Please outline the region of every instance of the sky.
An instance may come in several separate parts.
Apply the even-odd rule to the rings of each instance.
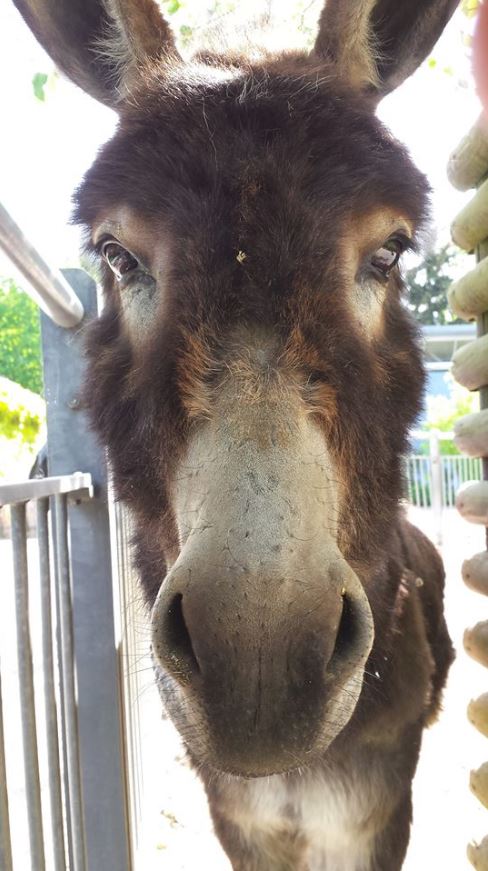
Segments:
[[[57,77],[42,103],[34,97],[32,78],[36,72],[53,73],[53,64],[40,47],[9,0],[3,0],[0,11],[0,69],[2,120],[0,138],[0,200],[29,239],[52,266],[77,265],[78,229],[69,226],[70,200],[72,192],[92,162],[100,145],[110,137],[117,121],[115,114],[90,98],[62,77]],[[381,103],[378,113],[396,137],[406,144],[419,168],[425,172],[434,188],[433,208],[438,244],[448,242],[450,223],[468,197],[452,189],[446,178],[446,165],[450,153],[481,112],[475,92],[465,40],[470,24],[458,10],[428,60],[406,83]],[[298,0],[279,0],[281,22],[280,45],[294,45],[296,26],[286,26],[286,14],[297,16]],[[207,6],[201,0],[187,0],[185,12],[193,23]],[[321,2],[303,3],[310,28],[320,9]],[[14,268],[0,255],[0,276],[15,275]],[[263,0],[247,0],[246,15],[263,8]],[[278,6],[278,0],[268,0],[268,7]],[[176,15],[170,20],[178,27],[181,23]]]

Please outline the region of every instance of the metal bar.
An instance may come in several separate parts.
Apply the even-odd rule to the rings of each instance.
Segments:
[[[52,624],[51,581],[51,570],[49,546],[49,534],[48,515],[49,503],[47,497],[38,501],[36,506],[41,596],[42,651],[48,767],[54,866],[55,871],[65,871],[66,865],[62,796],[60,771],[57,709],[55,693]]]
[[[436,536],[438,545],[442,542],[442,516],[443,494],[443,486],[441,460],[438,435],[436,429],[430,432],[429,448],[430,464],[431,490],[431,505],[436,521]]]
[[[62,330],[43,315],[41,319],[45,392],[49,435],[48,464],[50,475],[63,475],[79,469],[92,473],[96,498],[71,505],[69,511],[70,552],[79,739],[87,862],[90,871],[101,869],[127,871],[132,867],[129,832],[128,800],[126,778],[126,750],[124,744],[118,646],[114,625],[114,601],[105,456],[89,426],[87,418],[78,400],[85,368],[81,330]],[[64,273],[83,303],[87,319],[97,314],[97,295],[95,283],[82,270],[68,270]]]
[[[420,501],[419,484],[417,476],[417,468],[416,457],[412,457],[412,471],[414,488],[415,500],[414,504],[419,507],[421,503]]]
[[[61,607],[58,559],[55,552],[53,561],[54,587],[56,613],[57,617],[55,639],[55,647],[59,688],[61,748],[62,753],[61,760],[63,791],[64,798],[63,803],[64,816],[66,825],[65,829],[68,857],[68,869],[74,869],[73,848],[73,835],[71,821],[71,814],[69,802],[69,789],[67,747],[66,736],[67,732],[66,721],[66,710],[64,681],[62,663],[61,618]],[[50,528],[52,540],[56,543],[56,516],[55,507],[50,499]]]
[[[427,501],[426,491],[425,470],[425,457],[418,457],[419,478],[420,488],[420,507],[426,507]]]
[[[61,493],[76,493],[76,499],[89,498],[93,497],[92,479],[90,474],[75,472],[74,474],[35,479],[19,482],[14,482],[0,485],[0,507],[7,504],[20,503]]]
[[[84,314],[83,307],[80,301],[70,286],[59,272],[51,270],[39,254],[28,241],[4,207],[0,203],[0,246],[25,277],[30,285],[36,292],[35,300],[46,314],[58,325],[65,328],[73,327],[80,323]],[[29,287],[25,290],[31,294]]]
[[[1,667],[0,670],[0,867],[1,871],[12,871],[13,866],[11,844],[9,811],[6,776],[5,748],[3,724],[2,692],[1,689]]]
[[[454,503],[455,493],[457,489],[456,483],[456,479],[458,472],[456,457],[447,456],[441,459],[446,470],[446,485],[447,499],[445,495],[445,501],[448,507],[453,507]]]
[[[446,457],[446,462],[448,463],[449,477],[449,493],[448,504],[450,508],[454,506],[455,495],[458,488],[457,479],[460,471],[457,463],[455,462],[457,457]]]
[[[409,434],[410,440],[428,441],[430,436],[430,429],[429,431],[414,429],[416,430],[411,430]],[[437,431],[437,436],[440,441],[444,440],[451,441],[454,436],[454,431]]]
[[[85,871],[86,867],[82,793],[80,769],[79,746],[74,667],[74,650],[69,560],[67,504],[66,494],[56,494],[54,498],[56,511],[56,545],[60,601],[61,643],[61,662],[63,675],[65,710],[69,797],[73,843],[74,871]]]
[[[29,624],[28,575],[26,536],[26,515],[25,504],[18,504],[11,507],[11,520],[15,590],[19,687],[21,710],[25,775],[31,861],[32,871],[45,871],[45,863],[39,769],[37,747],[37,737],[32,658]]]

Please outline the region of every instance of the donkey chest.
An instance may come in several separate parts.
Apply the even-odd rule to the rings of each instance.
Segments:
[[[372,871],[376,835],[384,825],[388,804],[385,787],[381,779],[374,776],[370,778],[352,776],[346,779],[325,777],[320,775],[292,783],[278,776],[249,783],[242,789],[241,801],[236,802],[233,822],[239,828],[243,841],[258,853],[267,855],[270,869],[288,867],[284,862],[287,842],[291,844],[296,857],[299,846],[300,860],[300,871]],[[298,867],[291,861],[290,867]]]

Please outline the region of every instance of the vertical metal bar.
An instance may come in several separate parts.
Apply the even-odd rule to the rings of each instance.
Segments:
[[[417,468],[416,457],[414,456],[411,460],[411,471],[413,483],[414,497],[414,503],[417,507],[420,505],[419,486],[417,475]]]
[[[455,467],[452,462],[453,458],[449,456],[441,457],[442,478],[443,492],[443,507],[450,507],[452,498],[452,488],[453,476],[455,471]]]
[[[1,686],[1,667],[0,670],[0,867],[1,871],[12,871],[13,866],[12,861],[9,811],[6,776],[5,749],[3,723],[2,693]]]
[[[431,480],[431,503],[436,523],[436,536],[438,545],[442,543],[442,506],[443,502],[442,493],[442,478],[441,457],[439,447],[439,437],[437,431],[433,430],[430,433],[429,445]]]
[[[36,507],[41,597],[42,648],[48,768],[54,866],[55,871],[66,871],[66,862],[59,753],[57,710],[55,690],[52,625],[51,578],[48,514],[49,502],[47,498],[38,499]]]
[[[60,711],[61,747],[62,777],[64,799],[63,804],[64,816],[66,825],[65,829],[68,857],[68,866],[70,870],[74,867],[73,848],[73,828],[71,822],[71,813],[69,801],[69,785],[68,772],[66,712],[64,680],[61,656],[62,647],[61,636],[61,608],[58,560],[55,553],[53,564],[55,604],[57,619],[55,642],[55,647],[59,688]],[[56,515],[54,503],[51,502],[50,521],[51,540],[56,543]]]
[[[25,502],[11,507],[11,515],[16,614],[18,664],[25,774],[31,862],[32,871],[45,871],[45,863],[39,769],[37,747],[37,736],[31,643],[29,627],[28,574],[26,536],[26,515]]]
[[[404,483],[404,498],[409,502],[411,502],[411,482],[410,477],[409,458],[407,454],[402,457],[402,468]]]
[[[431,503],[432,498],[431,483],[430,475],[429,460],[424,457],[422,461],[423,477],[424,506],[425,507],[431,507],[432,501]]]
[[[68,538],[67,500],[65,495],[56,495],[54,498],[56,510],[56,550],[58,569],[60,604],[61,660],[65,696],[64,701],[65,705],[66,739],[70,806],[73,846],[74,871],[86,871],[86,860],[80,763],[74,664],[73,622],[71,596]]]
[[[83,329],[66,330],[58,327],[43,315],[41,319],[45,391],[49,437],[48,444],[48,467],[51,475],[72,473],[75,468],[91,473],[96,489],[96,498],[70,507],[69,515],[71,576],[80,758],[87,864],[90,871],[108,870],[127,871],[132,867],[129,834],[128,797],[125,771],[126,751],[124,744],[118,652],[114,625],[113,578],[112,571],[105,457],[89,427],[86,415],[79,401],[81,383],[84,377]],[[64,274],[81,300],[88,319],[97,314],[97,297],[95,283],[82,270],[68,270]]]
[[[421,507],[428,507],[428,495],[426,482],[425,477],[425,457],[419,457],[418,460],[420,485]]]

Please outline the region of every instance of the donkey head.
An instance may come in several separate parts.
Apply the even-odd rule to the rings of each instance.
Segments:
[[[409,428],[419,410],[423,377],[415,330],[403,304],[399,258],[415,241],[426,215],[427,182],[373,114],[378,99],[402,82],[427,55],[456,5],[455,0],[329,0],[321,16],[314,51],[248,59],[206,53],[184,64],[154,0],[16,0],[19,9],[62,70],[86,91],[117,110],[121,119],[114,138],[103,148],[77,194],[77,219],[88,229],[88,247],[100,264],[106,301],[102,316],[89,328],[87,397],[94,425],[109,449],[117,492],[135,513],[142,584],[151,613],[153,648],[162,694],[194,760],[218,770],[249,776],[289,770],[320,755],[354,718],[367,659],[392,597],[382,568],[401,493],[400,461]]]

